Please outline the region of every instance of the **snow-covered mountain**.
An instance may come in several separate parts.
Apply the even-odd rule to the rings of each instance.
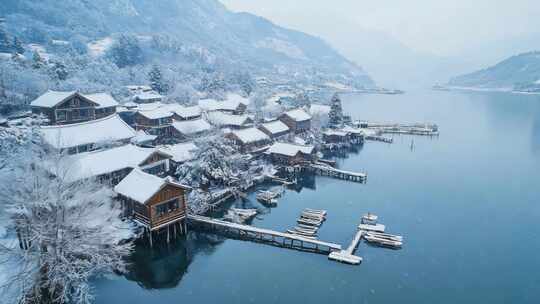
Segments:
[[[508,89],[524,91],[540,91],[540,52],[536,51],[521,54],[511,57],[491,67],[468,74],[456,77],[450,80],[449,85],[453,86],[479,88],[492,89]]]
[[[360,86],[372,86],[374,81],[358,66],[342,56],[321,39],[304,33],[287,29],[274,24],[263,18],[247,13],[233,13],[217,0],[62,0],[1,0],[0,5],[0,12],[6,19],[6,26],[10,33],[19,37],[26,43],[48,44],[52,41],[68,41],[74,44],[90,46],[90,54],[98,55],[107,49],[118,35],[126,33],[134,34],[142,39],[160,35],[210,54],[219,60],[237,63],[257,73],[262,70],[269,71],[280,71],[284,74],[293,75],[297,73],[313,75],[321,77],[341,78]]]

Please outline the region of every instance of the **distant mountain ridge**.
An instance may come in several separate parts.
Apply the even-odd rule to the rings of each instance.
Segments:
[[[504,89],[524,91],[535,91],[540,88],[540,51],[534,51],[513,56],[491,67],[468,74],[455,77],[449,81],[449,86],[493,89]]]
[[[255,71],[280,71],[284,74],[293,75],[300,73],[314,77],[342,78],[359,86],[374,86],[374,83],[361,67],[346,59],[321,39],[301,32],[280,27],[265,19],[248,13],[233,13],[217,0],[65,0],[61,1],[53,0],[1,0],[0,11],[5,18],[8,30],[23,39],[25,43],[45,43],[55,40],[75,41],[84,44],[127,32],[139,36],[164,35],[211,53],[221,60],[237,62]]]

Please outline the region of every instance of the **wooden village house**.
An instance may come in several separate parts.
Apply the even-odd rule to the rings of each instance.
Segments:
[[[214,128],[207,122],[203,118],[194,120],[174,121],[172,124],[173,132],[173,136],[181,140],[185,140],[201,136],[210,132]]]
[[[44,115],[48,120],[50,125],[72,124],[99,119],[116,113],[117,101],[110,95],[105,93],[87,94],[83,94],[75,91],[69,92],[48,91],[39,97],[31,103],[32,114],[37,114]]]
[[[276,120],[276,121],[267,122],[260,125],[259,129],[270,137],[275,140],[275,139],[282,138],[286,136],[290,133],[290,128],[284,123],[280,120]]]
[[[116,114],[103,118],[74,124],[47,126],[42,126],[40,129],[44,142],[50,147],[59,151],[67,151],[68,154],[74,154],[97,150],[101,145],[120,144],[124,144],[129,143],[132,138],[138,133],[125,122]]]
[[[122,180],[114,189],[120,199],[125,216],[131,217],[145,227],[150,233],[150,240],[152,243],[151,232],[167,228],[167,236],[169,236],[171,226],[175,235],[177,228],[185,231],[186,227],[187,209],[187,198],[191,188],[176,182],[172,177],[161,178],[144,172],[138,169],[134,169],[131,173]]]
[[[59,172],[68,181],[72,182],[90,179],[95,179],[104,184],[107,184],[112,186],[116,185],[134,169],[138,169],[150,174],[161,176],[166,176],[170,170],[170,161],[173,156],[155,148],[144,148],[130,144],[105,150],[82,153],[68,157],[66,163],[68,166],[64,172]]]
[[[246,153],[253,152],[259,149],[263,148],[271,143],[270,137],[263,132],[258,129],[253,127],[252,128],[233,131],[225,136],[235,144],[242,152]]]
[[[295,109],[283,113],[279,118],[282,122],[286,124],[291,130],[293,132],[297,134],[310,130],[311,126],[311,116],[302,109]]]
[[[291,166],[308,162],[313,162],[316,158],[315,148],[312,146],[306,146],[288,143],[276,142],[265,152],[270,158],[273,163],[279,165],[286,165]]]
[[[143,130],[150,135],[154,135],[158,136],[157,141],[161,141],[172,136],[173,134],[172,126],[173,118],[172,120],[173,114],[165,107],[159,105],[154,108],[150,109],[145,109],[137,111],[134,116],[133,122],[136,130]]]
[[[221,128],[227,128],[236,130],[245,128],[253,126],[253,120],[250,116],[246,115],[237,115],[220,112],[215,112],[210,112],[206,114],[206,117],[209,122],[216,127]]]

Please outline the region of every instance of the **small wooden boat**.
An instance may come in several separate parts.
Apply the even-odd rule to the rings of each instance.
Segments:
[[[371,232],[366,232],[365,235],[378,238],[391,240],[394,241],[403,242],[403,238],[402,236],[387,234],[383,233]]]
[[[244,209],[232,208],[231,211],[232,211],[238,215],[238,216],[246,219],[250,219],[256,216],[258,212],[258,210],[256,209]]]
[[[275,206],[273,205],[277,205],[277,198],[276,200],[277,195],[274,193],[270,191],[259,191],[256,196],[257,200],[265,204]]]
[[[380,238],[367,235],[365,235],[364,238],[367,241],[374,244],[385,247],[394,248],[401,248],[402,246],[402,242],[389,240],[387,239]]]
[[[377,223],[378,217],[377,215],[371,213],[367,213],[362,216],[361,222],[364,224],[369,224],[373,225]]]
[[[326,210],[319,210],[315,209],[305,208],[304,211],[307,212],[316,214],[320,214],[324,216],[326,216],[327,212]]]
[[[308,225],[301,224],[297,224],[297,228],[298,227],[306,229],[312,229],[316,231],[317,229],[318,231],[318,227],[316,227]]]
[[[318,216],[307,214],[303,214],[305,213],[301,214],[300,218],[308,219],[313,220],[319,221],[323,222],[325,219],[324,217]]]
[[[301,218],[296,221],[300,224],[301,224],[320,227],[319,226],[321,225],[322,221],[320,221],[312,220],[308,219]]]
[[[304,214],[308,216],[318,217],[321,218],[325,218],[326,216],[322,214],[318,213],[315,213],[307,211],[302,211],[302,214]]]
[[[295,227],[294,230],[302,233],[315,235],[317,232],[317,230],[315,229],[307,229],[299,227]]]

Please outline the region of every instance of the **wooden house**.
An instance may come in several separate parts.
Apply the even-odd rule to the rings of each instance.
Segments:
[[[323,141],[326,143],[341,143],[350,142],[351,138],[351,137],[350,133],[342,131],[336,130],[327,130],[322,133],[323,137]]]
[[[117,184],[134,169],[139,169],[147,173],[159,176],[166,176],[170,170],[170,161],[173,156],[155,148],[144,148],[133,145],[126,145],[105,150],[93,151],[70,156],[66,160],[66,168],[50,168],[53,170],[61,170],[65,172],[50,172],[54,174],[61,174],[68,182],[73,182],[90,179],[95,179],[102,183],[113,186]]]
[[[210,112],[206,114],[206,117],[209,122],[216,127],[221,128],[227,128],[235,130],[247,128],[252,126],[254,121],[250,116],[246,115],[237,115],[215,111],[216,112]]]
[[[103,118],[80,123],[64,125],[42,126],[40,129],[44,142],[51,147],[60,151],[66,151],[70,154],[76,154],[95,150],[104,145],[129,143],[132,138],[138,133],[133,129],[116,114]]]
[[[285,112],[281,115],[280,115],[279,119],[289,127],[291,131],[297,134],[310,130],[311,126],[311,116],[302,109],[299,108]]]
[[[152,91],[148,91],[150,92],[142,92],[133,96],[132,101],[138,104],[146,104],[150,103],[161,102],[164,98],[165,97],[161,95]]]
[[[226,100],[220,101],[213,99],[203,99],[198,102],[199,106],[202,110],[207,112],[216,111],[224,112],[238,115],[242,114],[246,111],[249,100],[237,94],[228,94]]]
[[[173,114],[173,119],[177,121],[197,120],[201,118],[202,110],[197,106],[184,106],[176,104],[172,105],[169,105],[169,109]]]
[[[173,136],[181,140],[185,140],[201,136],[207,134],[211,131],[213,127],[207,122],[203,118],[195,120],[175,121],[172,124],[173,132]]]
[[[150,135],[154,135],[158,136],[158,141],[173,135],[172,125],[173,119],[173,113],[169,111],[166,107],[158,105],[157,107],[150,109],[143,109],[136,112],[133,120],[134,126],[136,130],[143,130]]]
[[[171,145],[160,146],[159,150],[168,155],[171,155],[172,157],[170,160],[170,171],[175,172],[178,167],[186,162],[192,160],[196,157],[196,153],[199,148],[192,142],[187,142]]]
[[[116,113],[116,108],[118,104],[111,95],[105,93],[87,94],[83,94],[75,91],[69,92],[48,91],[39,97],[31,103],[32,113],[45,116],[51,125],[71,124],[83,122],[102,118]]]
[[[259,127],[259,129],[270,137],[270,138],[275,139],[281,138],[288,135],[290,132],[290,128],[284,123],[280,120],[275,120],[277,121],[273,121],[261,124]]]
[[[311,162],[316,159],[315,147],[311,146],[307,146],[287,143],[275,142],[265,153],[270,156],[271,161],[275,164],[284,165],[295,165],[304,163]]]
[[[253,127],[252,128],[233,131],[225,136],[232,141],[242,152],[246,153],[253,152],[266,146],[271,143],[271,138],[263,132],[258,129]]]
[[[145,227],[151,232],[172,226],[176,229],[176,224],[185,229],[185,222],[187,215],[188,194],[192,189],[175,181],[171,177],[161,178],[144,172],[138,169],[134,169],[131,173],[122,180],[114,189],[120,198],[125,216],[131,217]]]

